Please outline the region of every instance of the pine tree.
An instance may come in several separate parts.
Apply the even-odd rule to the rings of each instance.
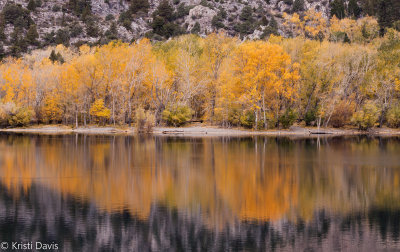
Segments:
[[[361,13],[361,9],[358,5],[357,0],[349,0],[348,8],[348,12],[350,16],[353,16],[357,18],[359,17]]]
[[[36,4],[34,0],[30,0],[27,6],[27,9],[31,11],[35,11],[36,7]]]
[[[174,9],[170,4],[168,0],[163,0],[159,5],[156,10],[153,14],[153,18],[157,16],[158,16],[162,18],[166,21],[170,22],[174,20]]]
[[[253,9],[249,6],[245,6],[242,10],[242,11],[239,18],[242,22],[237,28],[237,29],[240,33],[242,35],[250,34],[254,32],[254,26]]]
[[[376,16],[377,12],[377,7],[380,0],[361,0],[361,8],[363,13],[370,16]]]
[[[163,0],[159,5],[156,10],[156,11],[153,12],[153,21],[151,25],[153,29],[153,33],[162,36],[166,38],[177,35],[182,34],[182,30],[180,26],[172,22],[176,19],[175,17],[174,10],[173,6],[171,6],[168,0]]]
[[[57,53],[56,54],[54,50],[52,50],[50,55],[49,58],[53,63],[57,61],[58,62],[62,64],[65,62],[64,58],[62,56],[59,52]]]
[[[218,14],[216,15],[212,18],[212,23],[211,21],[212,26],[216,28],[216,29],[220,29],[225,27],[224,23],[223,22],[223,17],[222,19],[221,15]]]
[[[351,41],[348,36],[346,32],[344,35],[344,37],[343,42],[346,43],[351,43]]]
[[[272,15],[269,25],[277,34],[278,28],[278,24],[274,17]]]
[[[6,54],[5,55],[5,51],[3,45],[4,44],[0,44],[0,61],[4,58]]]
[[[199,22],[196,22],[192,29],[191,28],[191,33],[194,34],[199,34],[201,30],[201,28]]]
[[[394,23],[398,20],[400,20],[400,1],[396,0],[380,0],[378,6],[378,20],[380,27],[380,33],[382,36],[385,32],[385,28],[392,27]]]
[[[330,12],[332,17],[335,16],[340,19],[344,18],[345,16],[345,8],[343,0],[334,0],[330,5],[331,10]]]
[[[61,54],[60,53],[59,51],[56,55],[57,57],[57,61],[61,63],[61,64],[65,63],[65,61]]]
[[[265,17],[267,16],[263,16],[261,20],[261,24],[264,26],[268,26],[269,22],[267,18]]]
[[[271,34],[278,35],[279,35],[278,30],[278,24],[274,17],[272,16],[269,22],[269,24],[264,30],[262,36],[261,34],[261,39],[263,39],[270,36]]]
[[[23,36],[23,32],[22,28],[18,27],[15,27],[13,32],[11,35],[11,42],[12,44],[10,52],[13,57],[20,57],[21,55],[21,53],[26,52],[28,47],[26,41]]]
[[[117,27],[115,22],[112,22],[109,29],[105,32],[105,35],[108,40],[117,40],[118,38],[118,34]]]
[[[129,9],[132,14],[135,14],[139,12],[147,13],[150,6],[148,0],[132,0],[131,2],[130,9]]]
[[[66,5],[67,9],[71,11],[75,12],[75,11],[77,7],[77,0],[69,0],[67,4]]]
[[[52,50],[50,55],[49,58],[54,64],[55,60],[56,62],[58,58],[57,59],[57,55],[54,50]]]
[[[248,21],[249,22],[253,22],[253,11],[251,7],[249,6],[245,6],[242,10],[242,11],[240,15],[240,20],[244,22]]]
[[[0,25],[0,41],[5,41],[7,38],[4,32],[4,26],[2,25]]]
[[[36,25],[31,25],[27,32],[26,37],[27,42],[31,45],[37,45],[38,41],[37,40],[39,37],[39,35],[37,31]]]
[[[295,0],[295,1],[292,8],[292,12],[300,12],[305,10],[304,5],[304,0]]]
[[[380,34],[383,36],[385,32],[385,29],[390,26],[391,22],[390,23],[389,9],[388,2],[385,0],[380,0],[378,8],[378,20],[380,27]]]

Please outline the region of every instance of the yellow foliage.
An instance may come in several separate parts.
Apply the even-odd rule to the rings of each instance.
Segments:
[[[379,35],[379,26],[377,21],[375,18],[367,16],[356,20],[347,18],[339,19],[334,16],[330,21],[330,35],[332,40],[336,41],[340,41],[341,34],[347,34],[347,35],[351,42],[368,42],[378,37]]]
[[[109,119],[111,113],[110,109],[106,108],[104,104],[104,100],[102,99],[97,99],[92,105],[91,109],[90,110],[90,114],[96,118],[100,121],[107,119]]]
[[[60,94],[54,93],[48,95],[45,99],[45,103],[43,109],[43,115],[46,121],[50,121],[55,122],[60,121],[62,118],[62,112],[63,112],[60,106],[61,103],[59,95]]]
[[[279,36],[271,35],[268,41],[242,41],[222,33],[213,33],[204,38],[193,35],[186,35],[154,44],[145,38],[131,44],[116,42],[97,47],[81,46],[78,50],[59,46],[38,51],[19,59],[5,59],[0,66],[0,103],[13,103],[18,107],[29,108],[38,116],[39,122],[60,121],[75,125],[95,122],[119,124],[133,123],[136,109],[141,107],[155,116],[155,125],[162,123],[162,112],[169,107],[189,107],[193,112],[195,118],[225,125],[229,120],[236,126],[239,118],[249,114],[246,124],[259,128],[268,125],[279,125],[286,115],[308,116],[312,122],[315,116],[321,121],[329,122],[340,101],[350,104],[356,103],[354,110],[364,105],[365,101],[372,100],[384,111],[390,106],[389,102],[397,99],[400,88],[400,74],[398,32],[390,28],[384,38],[377,38],[378,24],[374,18],[366,17],[356,20],[332,18],[329,23],[320,12],[309,10],[304,16],[284,14],[285,26],[297,37],[289,39]],[[54,64],[48,59],[51,49],[61,54],[65,60],[64,64]],[[347,36],[351,43],[338,43]]]
[[[240,45],[235,52],[231,63],[233,75],[229,77],[230,81],[228,83],[231,96],[240,104],[257,111],[262,108],[263,112],[267,111],[275,111],[279,117],[281,107],[290,103],[296,98],[297,94],[299,75],[299,63],[292,64],[290,57],[283,49],[280,45],[259,41],[254,42],[246,42]]]

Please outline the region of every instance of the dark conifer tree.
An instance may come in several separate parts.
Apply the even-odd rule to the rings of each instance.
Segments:
[[[335,16],[340,19],[344,18],[345,16],[345,6],[343,0],[335,0],[330,4],[331,12],[330,10],[331,17]]]
[[[305,10],[304,5],[304,0],[295,0],[292,8],[292,12],[300,12]]]
[[[357,1],[358,0],[349,0],[348,7],[348,12],[349,16],[353,16],[353,17],[357,18],[359,17],[361,13],[361,9],[358,4]]]
[[[131,0],[130,9],[129,9],[132,14],[135,14],[139,12],[147,13],[150,7],[148,0]]]

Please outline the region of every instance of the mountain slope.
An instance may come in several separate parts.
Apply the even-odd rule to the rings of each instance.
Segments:
[[[357,16],[378,13],[376,2],[382,0],[363,0],[358,2],[354,0],[238,0],[231,1],[223,0],[161,0],[67,0],[16,0],[0,2],[0,55],[7,55],[18,56],[29,50],[56,44],[79,45],[83,43],[96,44],[103,44],[115,39],[119,39],[127,42],[146,36],[154,40],[160,40],[185,33],[196,33],[202,35],[218,30],[225,30],[229,35],[253,38],[261,38],[273,33],[285,36],[289,35],[281,26],[283,13],[302,12],[311,9],[321,12],[324,17],[329,17],[333,14],[340,16]],[[383,21],[390,25],[394,21],[390,17]],[[389,3],[385,10],[396,10]],[[390,0],[386,2],[393,2],[396,6],[397,0]]]

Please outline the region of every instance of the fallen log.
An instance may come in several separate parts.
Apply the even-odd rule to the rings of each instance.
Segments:
[[[203,120],[200,119],[200,120],[193,119],[195,120],[190,120],[186,122],[189,123],[203,123]]]
[[[182,130],[170,130],[166,131],[162,131],[162,134],[182,134],[185,132]]]
[[[320,131],[310,131],[309,133],[313,135],[319,135],[330,134],[334,134],[332,132]]]

